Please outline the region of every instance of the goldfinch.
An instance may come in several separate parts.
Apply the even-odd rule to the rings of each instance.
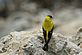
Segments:
[[[45,44],[43,48],[44,51],[48,51],[48,44],[52,36],[52,35],[54,28],[54,22],[52,20],[53,17],[51,15],[47,15],[44,20],[42,24],[43,34],[45,42]]]

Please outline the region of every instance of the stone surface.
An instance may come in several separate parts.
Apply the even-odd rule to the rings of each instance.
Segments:
[[[44,44],[44,42],[43,35],[41,30],[39,31],[35,31],[37,30],[33,31],[26,31],[16,32],[12,32],[8,35],[1,38],[0,41],[0,55],[80,55],[82,51],[82,49],[74,43],[70,41],[71,40],[58,33],[53,33],[53,35],[50,41],[49,46],[49,50],[48,51],[44,51],[42,48]]]

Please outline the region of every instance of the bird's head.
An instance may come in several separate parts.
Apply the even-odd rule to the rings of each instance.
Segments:
[[[52,16],[51,15],[47,15],[45,18],[46,23],[47,22],[52,20]]]

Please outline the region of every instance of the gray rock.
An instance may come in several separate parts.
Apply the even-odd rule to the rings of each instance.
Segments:
[[[74,43],[72,42],[68,39],[62,35],[58,33],[53,33],[53,35],[50,41],[49,46],[49,50],[48,51],[44,51],[42,48],[44,44],[44,41],[42,31],[22,31],[20,32],[12,32],[8,35],[1,38],[0,41],[0,55],[76,55],[80,54],[78,55],[82,54],[79,52],[82,52],[82,49]]]
[[[80,27],[77,31],[76,35],[72,36],[72,41],[76,44],[82,48],[82,27]]]

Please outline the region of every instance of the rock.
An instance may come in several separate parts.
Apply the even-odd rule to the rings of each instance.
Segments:
[[[75,55],[80,54],[81,51],[82,53],[82,49],[74,43],[72,42],[68,39],[62,35],[58,33],[53,33],[53,35],[50,41],[49,46],[49,50],[48,51],[44,51],[42,48],[44,44],[44,41],[42,31],[35,31],[31,30],[33,31],[26,31],[16,32],[12,32],[8,35],[1,38],[0,41],[0,55]]]
[[[6,35],[11,32],[16,31],[23,31],[29,29],[31,29],[35,23],[34,21],[33,23],[33,15],[26,12],[15,12],[11,14],[5,22],[4,20],[4,25],[2,30],[1,28],[2,32],[0,32],[0,36],[2,36]]]
[[[34,25],[35,23],[38,22],[38,21],[35,16],[36,16],[36,13],[37,13],[38,9],[37,9],[37,6],[36,3],[30,3],[30,2],[28,2],[28,0],[0,0],[0,4],[1,4],[1,2],[6,2],[6,5],[7,7],[6,7],[7,9],[6,10],[7,10],[7,14],[8,15],[6,19],[4,19],[0,17],[0,30],[1,32],[0,32],[0,37],[9,34],[10,32],[13,32],[13,31],[23,31],[29,29],[33,27],[33,24],[35,27],[36,25]],[[4,10],[5,8],[3,9],[3,8],[0,8],[0,9]],[[0,16],[2,15],[2,13],[0,13]],[[0,5],[0,7],[3,7]],[[4,22],[4,23],[1,23],[1,22]],[[4,3],[2,3],[3,5]],[[3,19],[2,21],[1,19]],[[34,17],[35,17],[35,18]],[[36,21],[37,20],[37,21]]]
[[[34,12],[34,14],[38,12],[38,5],[35,3],[29,3],[28,1],[28,3],[24,1],[25,2],[22,2],[21,6],[20,4],[20,9],[21,11],[25,11],[33,14]]]
[[[59,26],[55,31],[56,32],[60,33],[66,36],[74,36],[77,32],[78,28],[82,26],[81,18],[78,18],[78,19],[71,21],[70,21],[67,23],[65,23]],[[69,29],[69,27],[70,27],[70,28]]]
[[[82,52],[81,52],[77,55],[82,55]]]
[[[79,46],[80,46],[81,49],[82,47],[82,27],[80,27],[77,31],[76,35],[72,36],[72,41]]]

